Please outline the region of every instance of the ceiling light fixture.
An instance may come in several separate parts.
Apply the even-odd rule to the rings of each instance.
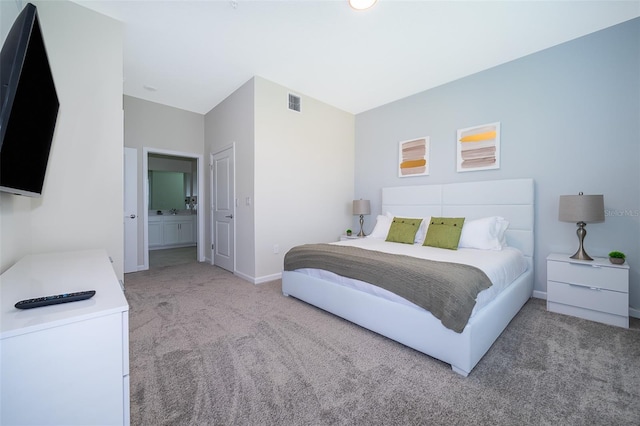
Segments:
[[[353,9],[358,10],[363,10],[367,9],[371,7],[375,4],[377,0],[349,0],[349,4]]]

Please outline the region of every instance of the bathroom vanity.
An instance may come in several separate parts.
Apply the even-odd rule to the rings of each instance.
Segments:
[[[189,214],[164,214],[160,215],[150,212],[148,221],[149,245],[149,250],[180,247],[195,246],[197,242],[197,228],[196,221],[197,215]]]

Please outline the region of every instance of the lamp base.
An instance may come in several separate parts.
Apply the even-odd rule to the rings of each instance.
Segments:
[[[578,228],[576,232],[579,240],[579,247],[576,253],[569,258],[580,260],[592,261],[593,259],[588,255],[584,249],[583,242],[587,232],[585,228],[586,224],[585,222],[578,222],[577,224]]]
[[[572,256],[570,256],[570,258],[579,260],[583,260],[592,261],[593,259],[586,253],[582,247],[580,247],[576,253]]]
[[[360,232],[356,235],[361,238],[366,236],[366,235],[363,230],[364,216],[365,215],[360,215]]]

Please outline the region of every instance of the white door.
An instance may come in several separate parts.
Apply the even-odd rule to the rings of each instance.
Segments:
[[[212,191],[212,258],[215,265],[230,271],[234,272],[234,244],[235,240],[234,231],[234,201],[235,197],[234,190],[234,148],[231,147],[212,155],[211,185]]]
[[[124,248],[124,273],[134,272],[138,270],[138,216],[137,205],[138,201],[137,192],[137,150],[132,148],[124,148]]]

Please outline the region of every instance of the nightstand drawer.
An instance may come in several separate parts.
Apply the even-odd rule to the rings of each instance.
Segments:
[[[594,264],[563,262],[549,261],[547,264],[547,279],[553,281],[584,285],[590,287],[596,287],[619,292],[628,293],[628,269],[612,267],[601,266]]]
[[[605,312],[616,315],[628,316],[628,293],[624,293],[613,291],[594,289],[587,286],[577,285],[573,285],[552,281],[547,281],[547,293],[548,300],[557,303],[598,311]]]

